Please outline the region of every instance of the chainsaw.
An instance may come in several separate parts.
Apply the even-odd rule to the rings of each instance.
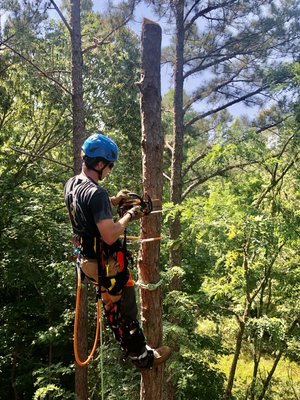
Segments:
[[[120,217],[124,216],[126,212],[130,210],[132,207],[137,206],[137,205],[141,207],[141,211],[146,215],[150,214],[151,213],[153,208],[151,199],[149,195],[144,195],[146,196],[142,197],[134,193],[128,193],[128,197],[127,199],[122,201],[119,205],[117,211]]]

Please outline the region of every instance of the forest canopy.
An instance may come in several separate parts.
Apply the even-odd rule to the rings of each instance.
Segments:
[[[299,207],[300,203],[299,170],[300,115],[299,98],[300,73],[299,54],[299,28],[300,2],[295,0],[270,1],[266,0],[160,1],[148,2],[121,2],[103,12],[95,9],[96,2],[81,1],[81,28],[83,81],[84,137],[101,130],[117,142],[121,155],[109,180],[102,183],[111,196],[123,188],[142,194],[142,165],[140,95],[137,83],[141,74],[141,39],[132,29],[136,7],[149,9],[170,39],[162,52],[162,65],[169,65],[171,88],[162,98],[162,130],[164,137],[164,156],[163,215],[160,266],[162,276],[164,343],[172,348],[173,354],[166,366],[164,399],[294,400],[300,397],[300,316],[299,311],[300,253]],[[68,178],[74,175],[74,121],[72,69],[71,2],[0,0],[0,235],[0,303],[0,399],[75,399],[75,369],[72,341],[76,283],[71,240],[72,234],[63,199],[63,187]],[[99,352],[89,370],[88,387],[89,399],[98,399],[103,389],[107,399],[139,399],[139,373],[123,361],[109,331],[105,326],[103,350],[105,387],[101,389]],[[90,316],[94,314],[93,288],[89,288],[90,294]],[[133,257],[138,258],[138,245],[132,245]],[[138,225],[132,228],[133,235],[138,233]],[[89,337],[93,337],[93,327],[89,327]]]

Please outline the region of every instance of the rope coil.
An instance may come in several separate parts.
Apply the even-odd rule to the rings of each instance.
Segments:
[[[90,353],[84,361],[81,360],[78,353],[78,333],[79,311],[80,306],[81,288],[81,275],[80,268],[77,262],[77,283],[76,306],[75,310],[74,331],[74,337],[73,344],[75,359],[78,365],[83,367],[89,365],[95,353],[97,347],[97,343],[99,338],[101,313],[101,303],[99,297],[97,300],[97,315],[96,330],[94,342],[92,349]]]

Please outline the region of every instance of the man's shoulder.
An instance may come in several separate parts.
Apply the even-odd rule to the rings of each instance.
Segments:
[[[85,177],[80,174],[69,178],[69,179],[65,184],[65,188],[69,187],[70,188],[80,187],[93,190],[97,190],[99,187],[97,184],[86,177]]]
[[[90,199],[95,197],[108,198],[108,194],[107,191],[92,180],[80,174],[70,178],[66,183],[64,189],[65,195],[69,193],[80,195],[86,197]]]
[[[64,186],[65,188],[73,186],[78,180],[78,175],[77,175],[75,176],[74,176],[68,179],[65,184]]]

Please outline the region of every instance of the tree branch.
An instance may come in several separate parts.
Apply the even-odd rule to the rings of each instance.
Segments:
[[[258,400],[262,400],[265,398],[265,394],[268,388],[275,371],[279,362],[287,347],[287,343],[283,341],[282,347],[278,353],[276,357],[272,367],[268,374],[267,378],[264,380],[263,385],[262,391],[258,397]],[[289,327],[286,333],[287,336],[291,334],[295,328],[296,326],[300,324],[300,315],[298,315]]]
[[[283,146],[282,150],[277,154],[272,157],[281,158],[290,142],[292,141],[292,138],[293,140],[295,136],[293,133],[288,139],[284,145]]]
[[[235,52],[222,57],[223,58],[219,58],[219,55],[216,56],[216,59],[205,64],[200,63],[198,66],[186,72],[183,76],[183,78],[184,80],[195,73],[205,70],[215,65],[220,64],[225,61],[227,61],[239,55],[245,54],[249,54],[249,53],[245,51],[246,52]]]
[[[283,117],[278,121],[275,122],[268,125],[266,125],[257,129],[256,128],[256,133],[259,134],[265,131],[266,130],[276,127],[287,120],[287,119],[291,118],[291,115],[287,115],[289,116]]]
[[[72,96],[72,93],[59,82],[55,79],[51,77],[48,75],[43,71],[35,64],[29,59],[28,58],[24,56],[16,50],[6,43],[2,42],[0,42],[0,45],[4,44],[5,46],[22,59],[28,63],[38,71],[45,77],[56,84],[58,86],[71,96]]]
[[[136,2],[133,2],[129,15],[118,25],[111,31],[102,39],[99,42],[95,37],[94,40],[95,44],[89,46],[82,51],[83,54],[96,48],[104,44],[109,43],[107,42],[106,42],[110,36],[111,36],[118,30],[127,24],[132,16],[134,11],[135,3]]]
[[[203,16],[208,13],[217,9],[222,8],[228,5],[235,3],[238,0],[229,0],[231,1],[226,1],[220,4],[206,7],[208,8],[203,9],[196,13],[193,17],[185,27],[185,31],[188,31],[193,24],[199,17]],[[186,16],[185,19],[187,18]]]
[[[211,93],[218,91],[222,88],[228,85],[233,82],[234,82],[234,80],[240,73],[244,68],[241,68],[233,74],[227,81],[223,82],[211,89]],[[189,100],[184,106],[183,110],[185,114],[187,111],[193,104],[194,103],[201,99],[202,95],[202,93],[198,93],[200,94],[195,95],[191,98]]]
[[[197,5],[202,0],[196,0],[192,6],[186,14],[184,18],[184,23],[185,23],[188,17],[192,11]]]
[[[259,293],[263,287],[266,283],[270,276],[271,272],[276,260],[285,244],[287,243],[285,242],[283,242],[278,248],[276,252],[272,258],[267,269],[267,272],[264,277],[261,281],[259,285],[254,291],[250,298],[251,304],[255,299],[256,297]]]
[[[289,163],[277,179],[272,179],[271,183],[269,185],[264,191],[254,205],[255,208],[259,208],[262,202],[268,193],[280,182],[292,167],[300,158],[300,157],[297,157]]]
[[[200,177],[195,179],[195,180],[183,193],[181,197],[181,201],[183,201],[192,190],[196,187],[202,184],[208,180],[214,177],[218,176],[222,176],[227,172],[233,169],[238,168],[242,168],[250,165],[257,164],[257,161],[252,161],[254,162],[245,163],[234,165],[228,166],[222,169],[216,171],[204,177]]]
[[[62,163],[53,159],[49,157],[37,154],[34,154],[30,152],[14,147],[11,147],[12,150],[21,154],[24,154],[34,158],[41,158],[59,165],[69,169],[73,170],[73,167],[64,163]]]
[[[72,29],[71,27],[67,21],[59,8],[56,4],[54,0],[50,0],[51,3],[59,15],[61,19],[67,28],[70,34],[72,35]]]
[[[182,174],[183,178],[193,166],[198,162],[204,158],[205,158],[209,151],[212,147],[212,145],[210,145],[205,148],[205,149],[200,155],[191,161],[187,167],[183,170]]]
[[[269,85],[265,85],[261,87],[236,99],[224,104],[224,105],[218,107],[206,112],[207,113],[200,114],[192,119],[184,125],[185,127],[186,128],[192,125],[199,120],[200,120],[206,117],[221,111],[233,105],[243,101],[247,99],[260,93],[269,87]]]

